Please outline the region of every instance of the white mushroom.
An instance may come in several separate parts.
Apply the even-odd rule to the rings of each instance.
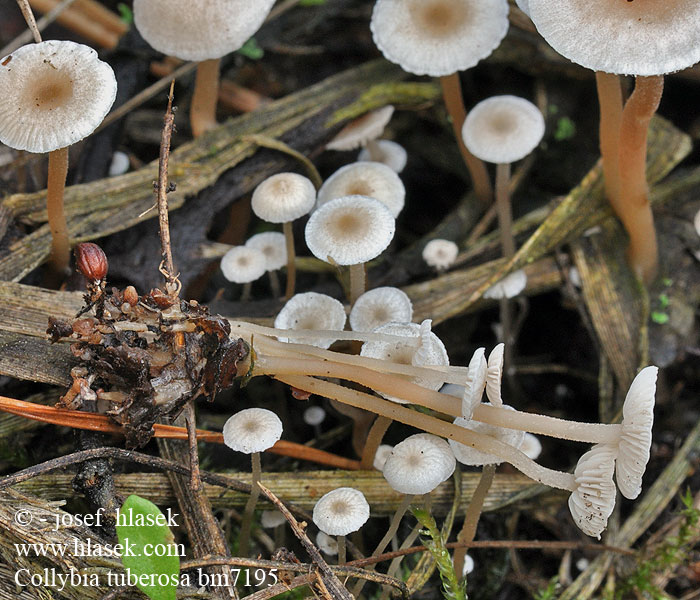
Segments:
[[[406,165],[407,161],[407,153],[403,146],[394,141],[381,139],[370,143],[359,152],[357,159],[359,161],[369,161],[378,162],[386,165],[398,174],[402,172]]]
[[[284,266],[288,262],[285,234],[273,231],[267,231],[252,236],[246,241],[245,246],[256,249],[262,252],[265,258],[265,267],[269,277],[272,294],[275,298],[280,297],[280,284],[276,271]]]
[[[326,417],[326,411],[322,407],[318,406],[310,406],[304,410],[303,417],[304,422],[308,425],[316,427],[320,425],[324,421]]]
[[[225,278],[229,281],[236,283],[248,283],[256,280],[264,274],[266,269],[266,260],[264,254],[260,251],[254,248],[243,246],[234,246],[223,256],[220,263],[220,267]]]
[[[284,516],[280,511],[275,509],[276,510],[266,510],[262,511],[261,516],[261,524],[263,528],[273,529],[287,522]]]
[[[355,162],[340,168],[327,179],[319,190],[317,202],[318,206],[322,206],[331,200],[342,197],[354,195],[364,196],[376,199],[389,209],[395,219],[404,207],[405,189],[403,183],[394,170],[380,162]]]
[[[488,358],[486,378],[486,394],[490,402],[494,406],[502,406],[501,391],[501,382],[503,374],[504,352],[505,344],[500,343],[494,347]]]
[[[474,352],[470,361],[466,378],[466,384],[463,389],[463,392],[459,395],[462,399],[462,403],[461,416],[467,420],[471,419],[475,407],[480,404],[487,384],[488,367],[485,355],[485,348],[481,347]]]
[[[283,307],[275,319],[275,328],[289,330],[319,330],[324,331],[335,330],[342,331],[345,325],[346,317],[345,309],[342,303],[332,297],[314,292],[307,292],[294,295]],[[320,337],[316,339],[304,339],[303,343],[322,348],[327,348],[336,340],[332,338]],[[286,338],[280,338],[280,341],[297,342],[294,336]]]
[[[484,298],[495,299],[509,299],[518,296],[525,288],[527,284],[527,276],[523,269],[518,269],[505,277],[491,287],[483,294]]]
[[[373,462],[373,467],[379,471],[383,471],[384,464],[385,464],[393,449],[393,446],[386,444],[380,444],[377,449]]]
[[[459,251],[457,244],[450,240],[442,239],[433,239],[427,243],[422,252],[423,260],[430,266],[439,270],[443,270],[449,268],[454,263]]]
[[[334,556],[338,554],[338,543],[336,539],[328,535],[322,531],[319,531],[316,537],[316,543],[320,550],[325,554],[330,556]]]
[[[349,317],[350,326],[353,331],[364,331],[368,332],[389,322],[410,322],[413,314],[412,304],[408,295],[399,288],[391,287],[379,287],[368,291],[358,297],[352,308]]]
[[[520,451],[533,460],[537,459],[541,453],[542,449],[541,443],[538,437],[526,431],[519,448]]]
[[[347,125],[326,145],[326,149],[340,151],[352,150],[367,144],[380,136],[393,115],[394,108],[391,104],[368,112]]]
[[[370,508],[363,494],[357,489],[346,487],[341,487],[327,493],[318,500],[313,509],[313,520],[315,525],[326,534],[338,536],[338,544],[339,564],[343,564],[345,560],[345,536],[360,529],[368,519],[370,515]]]

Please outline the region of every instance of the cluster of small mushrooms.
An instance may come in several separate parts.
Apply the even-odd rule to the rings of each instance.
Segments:
[[[628,390],[621,424],[586,424],[522,412],[502,403],[501,389],[505,348],[500,343],[486,359],[484,348],[478,349],[467,367],[451,366],[444,346],[427,320],[414,324],[411,300],[400,288],[367,288],[366,269],[392,242],[406,193],[399,174],[406,163],[406,152],[397,143],[379,139],[394,110],[389,106],[351,124],[326,146],[335,150],[361,149],[357,162],[342,167],[317,189],[309,178],[296,173],[277,173],[260,184],[252,196],[252,209],[259,218],[283,229],[252,236],[244,246],[232,248],[220,262],[225,278],[246,285],[268,272],[275,296],[281,295],[276,271],[286,266],[286,303],[270,328],[239,320],[222,324],[194,303],[160,306],[157,292],[140,296],[131,288],[105,296],[95,289],[103,313],[54,330],[55,336],[74,339],[74,352],[96,361],[112,352],[109,340],[123,340],[129,352],[151,362],[139,376],[140,391],[125,392],[126,380],[103,381],[98,398],[108,403],[115,418],[147,397],[152,404],[177,403],[202,391],[202,379],[212,375],[205,362],[222,367],[222,357],[201,340],[241,339],[250,352],[234,347],[237,375],[269,375],[299,390],[370,411],[385,421],[367,443],[366,454],[394,489],[406,496],[374,555],[384,551],[412,497],[426,495],[452,475],[457,462],[467,465],[510,464],[537,482],[570,492],[569,507],[575,523],[589,536],[600,537],[614,506],[617,488],[627,499],[638,497],[650,446],[657,367],[642,368]],[[516,0],[546,40],[564,56],[596,71],[601,109],[601,145],[607,196],[630,236],[629,263],[647,282],[656,270],[655,236],[644,176],[646,127],[659,101],[664,73],[682,69],[700,60],[700,4],[695,0],[664,2],[593,0]],[[538,109],[526,99],[505,95],[484,100],[467,113],[462,102],[458,72],[471,68],[497,48],[508,29],[508,0],[376,0],[370,25],[374,41],[386,58],[411,73],[439,77],[458,140],[480,202],[495,200],[504,257],[514,255],[509,190],[510,165],[535,150],[544,133],[544,120]],[[91,48],[70,42],[50,41],[26,45],[0,61],[0,141],[29,152],[49,152],[48,201],[56,264],[64,266],[69,243],[60,203],[69,145],[90,134],[109,110],[117,92],[113,73]],[[134,0],[135,27],[154,48],[171,55],[200,62],[190,114],[194,136],[216,125],[214,117],[219,58],[239,48],[263,23],[275,1],[214,0],[196,5],[184,0]],[[318,500],[313,520],[326,537],[318,540],[344,560],[344,536],[362,526],[371,510],[359,491],[341,487]],[[305,218],[305,244],[317,259],[349,271],[348,305],[316,291],[295,294],[293,222]],[[282,424],[275,414],[257,407],[234,414],[224,427],[225,442],[236,451],[252,454],[253,482],[261,478],[260,454],[282,436]],[[535,462],[538,442],[532,433],[592,444],[571,473],[554,471]],[[180,333],[188,335],[201,360],[201,372],[180,377],[169,353]],[[425,247],[425,262],[439,270],[449,269],[459,254],[456,244],[436,239]],[[380,445],[382,434],[393,420],[420,430],[392,448]],[[520,293],[527,283],[520,272],[489,291],[493,298],[507,298]],[[636,74],[636,89],[623,107],[617,74]],[[258,496],[254,492],[245,510],[240,550],[247,553],[251,516]],[[358,355],[329,349],[338,340],[362,342]],[[490,182],[484,162],[496,164],[495,186]],[[658,44],[662,27],[675,31]],[[81,371],[75,380],[91,387]]]

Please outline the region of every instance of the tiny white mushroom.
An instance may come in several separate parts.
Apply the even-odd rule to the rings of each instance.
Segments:
[[[411,301],[407,294],[397,287],[379,287],[368,291],[358,297],[352,308],[349,317],[349,321],[352,331],[368,332],[389,322],[410,322],[413,315],[413,310]]]
[[[308,292],[294,295],[283,307],[275,319],[274,325],[276,329],[297,330],[335,330],[342,331],[345,325],[346,317],[345,309],[342,303],[332,297],[314,292]],[[280,338],[280,341],[305,343],[322,348],[328,348],[335,340],[331,338],[323,337],[312,339],[297,340],[292,336],[285,338]]]
[[[265,258],[265,267],[268,272],[282,268],[287,263],[287,256],[284,233],[270,231],[260,233],[252,236],[245,242],[245,246],[249,248],[253,248],[262,252]]]
[[[270,529],[275,528],[287,522],[284,516],[280,511],[275,509],[276,510],[266,510],[262,511],[261,516],[261,523],[262,527]]]
[[[351,286],[351,304],[365,291],[364,263],[375,258],[388,247],[395,233],[395,219],[387,207],[376,199],[359,195],[351,195],[331,200],[314,211],[306,225],[305,232],[306,243],[312,253],[321,260],[337,264],[350,266]]]
[[[325,181],[318,192],[317,206],[322,206],[331,200],[342,197],[356,195],[369,197],[379,200],[391,213],[395,219],[404,207],[405,195],[405,187],[395,171],[380,162],[355,162],[340,168]]]
[[[468,420],[460,416],[454,420],[454,424],[481,434],[488,435],[499,441],[515,448],[519,447],[524,436],[524,432],[501,427],[493,426],[479,421]],[[448,440],[458,462],[466,465],[477,466],[489,464],[499,464],[504,460],[494,455],[477,450],[473,447],[467,446],[453,440]],[[507,411],[514,411],[513,407],[504,404],[501,408]],[[491,406],[491,403],[485,403],[486,406]]]
[[[394,141],[381,139],[369,144],[359,152],[357,159],[359,161],[369,161],[378,162],[386,165],[398,174],[402,172],[406,165],[407,161],[407,153],[404,147]]]
[[[322,531],[319,531],[316,537],[316,543],[320,550],[325,554],[329,556],[334,556],[338,554],[338,543],[336,539],[328,535]]]
[[[459,251],[457,244],[452,241],[444,239],[433,239],[427,243],[423,250],[422,255],[425,262],[430,266],[439,270],[443,270],[449,268],[454,263]]]
[[[319,426],[325,419],[326,415],[326,411],[322,407],[318,406],[310,406],[304,410],[303,417],[304,422],[308,425],[313,426]]]
[[[345,536],[360,529],[368,519],[370,515],[370,507],[361,491],[348,487],[341,487],[327,493],[318,500],[313,509],[313,522],[322,531],[328,535],[338,536],[339,554],[339,564],[345,563]]]
[[[466,381],[462,395],[462,403],[461,416],[467,420],[471,419],[475,407],[481,403],[487,383],[488,369],[488,365],[485,356],[485,348],[481,347],[476,350],[473,355],[468,366]]]
[[[394,109],[393,105],[388,105],[369,112],[354,120],[343,128],[326,146],[326,149],[340,151],[352,150],[365,145],[380,136],[393,115]]]
[[[519,448],[520,451],[533,460],[537,459],[541,453],[542,449],[541,443],[538,437],[526,431]]]
[[[488,358],[488,363],[486,377],[486,393],[489,400],[493,406],[502,406],[501,391],[501,382],[503,374],[504,352],[505,344],[499,343],[493,349]]]
[[[257,249],[244,246],[234,246],[221,258],[220,267],[225,278],[229,281],[236,283],[249,283],[258,279],[265,273],[265,256]]]
[[[523,270],[519,269],[508,275],[488,289],[483,295],[485,298],[494,299],[513,298],[520,294],[525,288],[527,284],[527,276]]]
[[[464,558],[464,563],[462,571],[462,577],[464,577],[470,573],[473,572],[475,564],[473,559],[470,555],[466,554]]]
[[[111,162],[108,171],[108,175],[111,177],[120,175],[126,173],[130,167],[130,160],[128,155],[124,152],[118,150],[113,153]]]
[[[568,505],[575,523],[587,535],[600,539],[600,535],[607,525],[608,518],[614,509],[616,490],[613,478],[617,450],[614,445],[604,444],[598,444],[582,456],[578,461],[574,474],[576,487],[569,498]]]
[[[373,467],[379,471],[383,471],[384,464],[385,464],[393,449],[393,446],[385,444],[380,444],[377,449],[373,462]]]

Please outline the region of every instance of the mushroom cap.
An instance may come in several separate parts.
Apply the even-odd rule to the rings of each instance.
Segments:
[[[265,267],[267,271],[273,271],[281,268],[287,264],[287,254],[285,236],[280,232],[270,231],[252,235],[245,243],[246,247],[258,250],[265,256]]]
[[[334,556],[338,554],[338,543],[336,539],[328,535],[322,531],[319,531],[316,537],[316,543],[319,549],[325,554],[330,556]]]
[[[377,328],[373,332],[406,337],[406,341],[387,342],[379,341],[368,341],[363,344],[360,352],[361,356],[385,360],[399,364],[408,364],[416,366],[449,366],[449,359],[443,343],[435,334],[415,323],[407,323],[389,322]],[[438,390],[443,383],[436,380],[426,380],[419,377],[413,377],[410,381],[427,389]],[[384,398],[402,404],[407,404],[405,400],[380,392]]]
[[[641,491],[642,477],[649,459],[652,434],[653,414],[658,367],[650,366],[641,370],[634,379],[625,398],[623,409],[622,431],[618,449],[616,469],[616,478],[618,487],[623,496],[629,499],[636,499]]]
[[[484,294],[485,298],[495,299],[512,298],[521,293],[527,284],[527,276],[523,269],[518,269],[508,275],[488,289]]]
[[[385,205],[376,199],[359,195],[351,195],[332,200],[322,205],[313,212],[305,228],[305,239],[310,251],[319,259],[327,262],[331,260],[339,265],[353,265],[367,262],[378,256],[390,244],[395,232],[395,219]]]
[[[234,246],[223,256],[220,263],[220,267],[225,278],[229,281],[236,283],[246,283],[254,281],[261,277],[266,271],[266,262],[265,255],[257,249],[245,246]]]
[[[401,3],[394,0],[376,0],[370,24],[374,42],[387,59],[401,66],[402,70],[419,75],[442,76],[470,68],[491,54],[505,36],[508,28],[508,0],[405,0]]]
[[[361,491],[347,487],[341,487],[327,493],[318,500],[313,509],[313,521],[318,528],[328,535],[344,536],[360,529],[370,516],[370,507]]]
[[[98,59],[97,52],[88,46],[69,41],[50,40],[22,46],[0,61],[0,142],[15,149],[38,153],[48,152],[68,146],[90,135],[106,116],[116,98],[117,84],[112,68],[106,63]]]
[[[286,519],[279,510],[273,509],[275,510],[266,510],[262,511],[261,516],[261,524],[263,528],[274,528],[285,523]]]
[[[426,263],[430,266],[440,270],[449,268],[454,263],[459,251],[457,244],[452,241],[444,239],[433,239],[427,243],[422,252],[422,257]]]
[[[219,58],[238,49],[260,28],[276,0],[209,0],[197,3],[196,10],[190,0],[134,0],[133,7],[134,24],[142,36],[152,47],[160,52],[186,60],[197,61]]]
[[[282,423],[278,416],[270,410],[259,408],[250,408],[237,412],[227,420],[223,428],[224,443],[233,450],[247,454],[261,452],[273,446],[281,437],[283,429]]]
[[[462,417],[457,417],[453,422],[454,424],[477,433],[488,435],[517,449],[521,444],[524,432],[483,423],[479,421],[469,420]],[[479,451],[474,448],[460,443],[453,440],[448,440],[457,460],[464,465],[479,466],[489,464],[500,464],[504,460],[489,453]],[[507,405],[503,405],[503,409],[514,410],[513,408]]]
[[[488,363],[486,377],[486,393],[488,398],[492,405],[497,406],[502,406],[501,391],[501,381],[503,373],[504,351],[505,347],[505,343],[499,343],[493,349],[488,358]]]
[[[306,424],[312,426],[316,426],[321,424],[325,419],[326,415],[326,411],[322,407],[313,405],[315,406],[310,406],[304,410],[303,415],[303,419]]]
[[[415,495],[429,493],[453,474],[456,464],[454,454],[445,440],[431,434],[422,433],[410,436],[395,446],[384,464],[382,472],[389,485],[395,490],[402,493]]]
[[[411,301],[407,294],[398,288],[386,286],[372,289],[359,296],[352,308],[349,317],[350,326],[353,331],[369,332],[389,322],[411,322],[413,310]]]
[[[374,142],[372,150],[367,147],[363,148],[358,154],[357,161],[365,161],[378,162],[386,165],[398,174],[402,172],[406,165],[407,161],[407,153],[404,147],[394,141],[381,139]]]
[[[517,5],[523,12],[529,16],[529,0],[515,0],[515,1]]]
[[[468,368],[465,386],[462,395],[462,417],[468,420],[471,419],[475,407],[481,402],[487,382],[488,369],[485,354],[485,348],[481,347],[476,350],[472,356]]]
[[[575,523],[585,534],[600,539],[600,535],[607,525],[607,521],[615,505],[616,488],[613,479],[617,449],[613,445],[599,444],[594,446],[580,458],[574,472],[576,488],[569,498],[568,502],[569,508]]]
[[[538,437],[526,431],[519,449],[522,452],[532,460],[536,460],[542,452],[542,446]]]
[[[544,119],[538,108],[526,99],[510,95],[502,95],[489,98],[478,103],[468,114],[462,128],[462,138],[469,151],[482,160],[492,163],[512,163],[525,157],[538,145],[544,135],[545,127]]]
[[[316,201],[316,191],[312,182],[307,178],[296,173],[285,172],[277,174],[267,178],[256,187],[251,198],[251,208],[256,215],[265,221],[275,223],[283,223],[292,221],[309,213],[312,209]]]
[[[394,106],[388,105],[368,112],[348,124],[326,145],[326,149],[338,151],[344,151],[356,149],[377,138],[381,135],[392,116],[394,111]]]
[[[327,179],[318,191],[317,206],[321,206],[334,199],[347,196],[364,196],[376,199],[381,202],[391,213],[395,219],[404,207],[405,197],[405,187],[395,171],[380,162],[365,162],[352,163],[340,168]]]
[[[393,446],[386,444],[380,444],[377,449],[373,461],[373,466],[377,471],[382,471],[385,464],[393,449]]]
[[[555,50],[570,60],[590,69],[612,73],[647,76],[669,73],[687,68],[700,60],[700,4],[695,0],[666,0],[662,2],[641,1],[611,2],[607,0],[560,0],[553,2],[546,0],[529,0],[529,14],[538,31]]]
[[[294,295],[285,304],[275,319],[274,325],[277,329],[300,330],[334,330],[343,331],[346,319],[345,308],[341,302],[329,296],[314,292],[307,292]],[[321,337],[317,339],[296,340],[292,335],[288,338],[279,338],[281,342],[300,342],[322,348],[328,348],[335,340]]]

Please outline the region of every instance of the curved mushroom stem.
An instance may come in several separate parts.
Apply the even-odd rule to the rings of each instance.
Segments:
[[[190,121],[193,137],[199,137],[208,130],[217,126],[216,117],[216,108],[218,96],[219,76],[220,59],[212,59],[199,62],[196,69],[195,85],[190,108]]]
[[[52,246],[50,260],[50,267],[54,274],[62,280],[70,259],[70,244],[64,208],[63,198],[68,167],[68,147],[55,150],[49,153],[47,189],[47,204],[48,222],[52,235]]]
[[[663,75],[647,77],[637,77],[634,91],[628,100],[622,113],[619,154],[620,184],[620,210],[618,214],[630,237],[630,241],[627,253],[628,262],[645,283],[649,283],[656,275],[658,264],[658,254],[656,237],[646,178],[647,135],[649,123],[658,108],[662,94],[664,81]]]
[[[361,264],[350,265],[349,269],[350,273],[350,306],[354,305],[357,300],[366,290],[366,282],[365,263],[359,263]]]
[[[285,222],[283,225],[283,231],[285,238],[287,257],[287,275],[285,293],[285,300],[289,300],[294,295],[295,289],[296,268],[295,267],[295,248],[294,243],[292,222]]]
[[[260,488],[257,484],[261,479],[261,460],[259,451],[251,454],[252,467],[251,492],[242,515],[241,526],[239,537],[239,555],[245,557],[248,555],[252,520],[254,511],[260,492]]]
[[[620,130],[622,118],[623,102],[619,75],[596,71],[596,81],[600,112],[599,140],[606,196],[617,214],[619,203],[619,165],[618,161],[619,153]]]
[[[411,403],[453,416],[461,416],[461,399],[459,398],[427,389],[403,378],[359,366],[335,363],[327,360],[270,356],[258,353],[252,374],[256,376],[265,374],[280,378],[284,376],[301,374],[315,376],[337,378],[355,382],[380,392],[389,393]],[[491,425],[569,440],[591,443],[618,443],[622,425],[577,422],[480,403],[474,409],[472,418]]]
[[[274,375],[275,379],[302,390],[332,399],[385,416],[433,434],[453,440],[484,452],[492,454],[509,463],[533,480],[551,487],[573,491],[575,487],[574,475],[546,468],[533,461],[520,451],[492,437],[472,431],[377,397],[329,382],[302,375]]]
[[[376,162],[382,162],[384,155],[376,139],[372,139],[367,142],[365,146],[366,150],[367,150],[369,159]]]
[[[493,191],[485,164],[468,150],[464,144],[462,137],[462,127],[466,117],[466,112],[462,95],[458,72],[440,78],[444,102],[452,121],[453,130],[462,156],[471,177],[475,193],[477,197],[485,208],[489,205],[493,197]]]
[[[360,469],[367,470],[371,469],[373,465],[375,456],[382,439],[392,422],[392,420],[385,417],[379,416],[374,421],[367,437],[363,451],[360,464]]]

